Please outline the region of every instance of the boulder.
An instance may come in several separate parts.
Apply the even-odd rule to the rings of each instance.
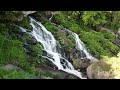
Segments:
[[[38,11],[22,11],[22,13],[26,16],[30,14],[32,14]]]
[[[117,32],[117,34],[119,34],[120,36],[120,27]]]
[[[86,58],[82,59],[80,61],[80,68],[85,69],[91,64],[91,60],[90,60]]]
[[[54,78],[43,76],[41,76],[40,79],[52,79]]]
[[[99,62],[94,62],[94,63],[87,67],[87,75],[89,79],[114,79],[114,73],[110,71],[111,67],[111,66],[103,61],[97,61]]]
[[[7,64],[7,65],[0,67],[7,70],[15,69],[19,69],[20,68],[12,64]]]

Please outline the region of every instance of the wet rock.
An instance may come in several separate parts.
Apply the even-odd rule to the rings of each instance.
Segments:
[[[113,42],[119,47],[120,47],[120,39],[116,38],[117,39]]]
[[[37,40],[28,34],[27,36],[26,34],[24,38],[26,39],[26,43],[32,45],[34,45],[38,43]]]
[[[91,64],[91,60],[90,60],[86,58],[82,59],[80,61],[80,68],[83,68],[81,69],[85,68],[85,69]]]
[[[33,38],[32,37],[31,41],[30,41],[27,43],[33,45],[37,44],[37,40]]]
[[[21,36],[25,35],[26,32],[22,30],[18,27],[15,27],[12,31],[17,34],[21,35]]]
[[[65,73],[64,79],[81,79],[73,75],[67,73],[66,75]]]

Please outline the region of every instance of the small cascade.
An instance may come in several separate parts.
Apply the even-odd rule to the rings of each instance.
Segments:
[[[57,66],[58,70],[62,70],[63,71],[74,75],[82,79],[87,79],[83,77],[82,76],[81,72],[79,72],[76,70],[74,68],[70,62],[64,57],[62,55],[61,51],[61,47],[58,41],[56,41],[56,40],[52,34],[52,33],[47,30],[41,23],[37,21],[32,18],[30,18],[30,24],[32,25],[33,29],[32,33],[31,33],[34,38],[43,45],[43,50],[47,52],[47,55],[45,56],[41,56],[45,58],[46,58],[52,62],[53,64]]]

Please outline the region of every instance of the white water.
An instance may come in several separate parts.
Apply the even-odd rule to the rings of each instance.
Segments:
[[[66,30],[72,34],[74,38],[76,43],[76,47],[81,53],[81,60],[82,59],[86,58],[92,61],[98,61],[98,59],[92,56],[87,50],[83,42],[82,42],[77,34],[65,28],[65,30]],[[52,19],[54,14],[53,14],[51,11],[52,15],[49,19],[49,21]],[[85,55],[86,56],[82,56],[84,53]],[[53,24],[57,26],[54,22]],[[58,25],[58,27],[59,27],[59,26]]]
[[[81,53],[82,56],[82,53],[85,54],[85,57],[81,56],[81,60],[82,59],[86,58],[92,61],[99,61],[89,53],[86,48],[83,42],[82,42],[77,34],[67,29],[66,30],[72,34],[76,42],[76,47]]]
[[[51,32],[48,31],[41,23],[34,20],[35,19],[30,18],[30,22],[31,20],[30,24],[32,25],[33,29],[32,33],[33,37],[35,37],[36,40],[42,44],[44,48],[43,47],[44,51],[48,52],[47,53],[47,56],[41,56],[48,59],[52,62],[52,63],[58,67],[58,70],[61,70],[71,74],[75,75],[80,78],[83,79],[87,79],[83,77],[82,78],[81,72],[79,72],[76,70],[74,68],[70,62],[64,58],[63,59],[62,55],[56,47],[60,47],[60,43],[58,46],[57,42],[58,43],[55,39]]]

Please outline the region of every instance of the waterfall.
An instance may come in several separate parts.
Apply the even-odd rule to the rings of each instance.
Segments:
[[[75,75],[80,78],[83,79],[87,79],[83,77],[82,76],[81,72],[79,72],[76,70],[74,68],[70,62],[65,58],[63,57],[61,52],[60,51],[61,46],[60,45],[58,41],[57,42],[51,32],[48,31],[41,23],[37,21],[32,18],[30,18],[30,24],[32,25],[33,29],[33,31],[31,33],[34,38],[43,45],[43,50],[47,52],[47,55],[45,56],[41,56],[45,58],[46,58],[52,62],[52,63],[58,67],[58,70],[61,70],[68,73]]]
[[[98,59],[97,59],[90,54],[87,50],[83,42],[82,42],[77,34],[67,29],[64,30],[66,30],[72,34],[75,40],[76,44],[77,51],[78,49],[81,53],[81,59],[87,58],[88,59],[92,61],[98,61]],[[84,57],[83,55],[84,53]]]
[[[75,40],[76,44],[77,51],[78,50],[79,50],[81,54],[81,59],[85,59],[86,58],[92,61],[98,61],[98,59],[92,56],[87,50],[83,42],[82,42],[77,34],[65,28],[63,28],[72,34]],[[52,15],[49,19],[49,21],[52,19],[54,14],[53,13],[52,11],[51,13]],[[57,24],[53,23],[53,25],[57,26]],[[60,26],[57,27],[62,28]]]
[[[60,26],[54,23],[52,24],[62,29],[67,31],[67,32],[71,33],[75,40],[76,44],[76,45],[77,50],[79,50],[81,54],[81,59],[85,59],[86,58],[90,60],[92,61],[90,62],[98,61],[98,59],[92,56],[87,50],[84,44],[76,33],[73,32],[68,29],[60,27]]]

